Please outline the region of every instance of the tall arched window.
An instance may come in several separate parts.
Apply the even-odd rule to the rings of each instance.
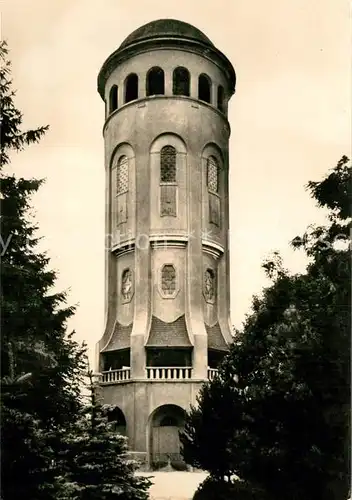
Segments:
[[[207,183],[208,191],[209,191],[213,193],[218,193],[219,185],[219,172],[218,163],[215,157],[214,156],[210,156],[207,160]]]
[[[199,99],[208,103],[211,103],[211,81],[209,77],[205,74],[201,74],[199,77],[198,82],[198,97]]]
[[[132,74],[128,75],[125,81],[125,103],[127,103],[136,99],[138,99],[138,77],[136,74],[132,73]]]
[[[176,183],[176,150],[173,146],[167,145],[162,148],[160,154],[160,183]]]
[[[165,264],[162,269],[161,276],[161,289],[163,294],[167,296],[174,295],[174,294],[176,290],[176,272],[175,267],[171,264]]]
[[[111,113],[117,109],[118,107],[118,89],[117,85],[113,85],[110,90],[109,97],[109,113]]]
[[[190,96],[190,73],[186,68],[182,67],[177,67],[173,73],[173,94],[175,95]]]
[[[176,217],[177,177],[176,160],[177,157],[176,150],[173,146],[167,145],[162,148],[160,152],[160,216],[172,216]]]
[[[164,71],[159,67],[155,67],[150,69],[147,75],[146,90],[146,96],[157,95],[163,95],[165,91],[164,88]]]
[[[219,167],[218,162],[214,156],[209,156],[207,160],[207,183],[209,206],[209,222],[219,227],[220,227],[220,198],[218,194],[219,190]]]
[[[217,106],[220,111],[224,112],[224,88],[220,85],[219,84],[217,91]]]
[[[117,170],[117,195],[123,194],[124,193],[128,191],[129,177],[128,162],[128,158],[125,156],[121,156],[118,161]]]

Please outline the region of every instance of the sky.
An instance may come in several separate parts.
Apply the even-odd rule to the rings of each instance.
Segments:
[[[232,131],[230,142],[230,187],[231,317],[234,325],[239,328],[250,309],[251,297],[268,284],[261,267],[262,261],[274,251],[281,252],[285,266],[294,272],[304,270],[305,256],[290,249],[289,242],[310,224],[324,222],[324,212],[316,207],[305,188],[308,180],[320,180],[343,155],[351,156],[351,29],[350,8],[348,0],[203,0],[151,1],[143,0],[3,0],[1,30],[9,45],[17,107],[23,112],[25,129],[50,124],[50,130],[41,142],[12,157],[11,170],[19,176],[45,178],[46,182],[33,199],[34,213],[42,236],[41,249],[47,250],[53,268],[58,271],[57,290],[69,290],[68,301],[79,308],[67,327],[77,330],[77,340],[86,340],[92,357],[104,327],[104,148],[102,133],[104,118],[104,104],[96,90],[97,75],[103,62],[133,30],[146,23],[159,18],[175,18],[192,24],[204,32],[231,61],[237,73],[237,87],[229,108],[229,120]]]

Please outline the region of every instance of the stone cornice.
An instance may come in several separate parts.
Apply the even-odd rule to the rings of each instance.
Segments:
[[[222,69],[226,74],[229,84],[231,94],[235,93],[236,79],[235,71],[231,63],[225,55],[218,49],[210,46],[198,41],[185,38],[159,37],[133,43],[123,48],[120,48],[113,52],[103,64],[98,76],[98,92],[104,101],[104,94],[105,84],[112,71],[120,64],[124,61],[139,53],[148,52],[152,50],[169,49],[188,51],[202,56],[210,60]]]
[[[172,95],[158,95],[154,96],[147,96],[122,104],[118,109],[114,111],[109,115],[107,117],[103,127],[103,135],[108,128],[109,121],[126,108],[137,105],[138,108],[144,107],[151,101],[169,99],[183,101],[189,101],[193,107],[197,108],[202,107],[208,108],[212,110],[224,120],[225,124],[226,133],[230,136],[231,132],[230,124],[225,113],[224,113],[211,104],[201,101],[190,96]],[[181,154],[186,154],[184,153],[178,153]]]
[[[165,236],[159,235],[161,236],[150,236],[150,243],[152,248],[184,248],[187,244],[188,238],[187,236],[169,235]]]
[[[182,248],[186,247],[188,240],[188,236],[178,235],[153,235],[149,237],[150,247],[153,248]],[[111,250],[114,253],[119,256],[127,254],[133,252],[135,249],[135,238],[132,238],[121,243],[114,245]]]
[[[111,251],[119,256],[133,252],[135,248],[135,239],[129,239],[122,243],[113,246],[111,250]]]
[[[220,245],[214,242],[212,242],[208,240],[202,239],[202,248],[203,252],[210,255],[216,259],[218,259],[222,256],[224,252],[224,248]]]

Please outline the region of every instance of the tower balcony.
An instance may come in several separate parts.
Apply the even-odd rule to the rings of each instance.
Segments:
[[[147,382],[158,381],[169,381],[173,382],[182,381],[192,381],[192,367],[181,366],[183,367],[146,367],[144,380]],[[129,367],[123,367],[125,368],[115,370],[103,371],[100,375],[100,383],[104,385],[119,384],[129,382],[131,379],[131,371]],[[207,380],[213,380],[218,370],[213,368],[208,368],[207,373]]]

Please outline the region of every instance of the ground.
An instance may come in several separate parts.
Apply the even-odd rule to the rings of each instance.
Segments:
[[[140,473],[140,475],[144,475],[148,477],[152,477],[153,484],[150,489],[150,500],[191,500],[199,484],[204,481],[207,475],[205,472],[180,472],[162,472]]]

